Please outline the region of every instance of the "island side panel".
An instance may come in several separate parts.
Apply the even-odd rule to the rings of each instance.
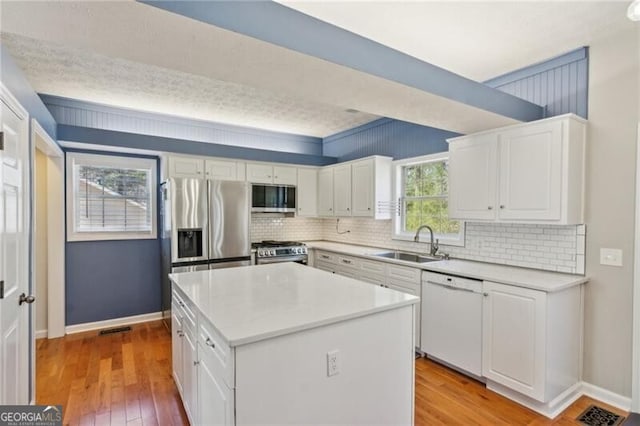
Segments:
[[[413,425],[414,399],[414,306],[410,305],[308,330],[236,347],[236,424],[341,424],[360,425],[380,424]],[[339,374],[328,376],[327,353],[337,351]]]

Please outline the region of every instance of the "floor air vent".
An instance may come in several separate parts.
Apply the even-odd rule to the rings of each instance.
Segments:
[[[616,426],[621,424],[625,419],[625,417],[616,414],[600,407],[593,405],[591,405],[582,413],[576,418],[581,424],[589,426]]]
[[[118,327],[109,329],[100,330],[99,335],[105,335],[122,332],[128,331],[132,331],[130,326],[126,326],[122,327]]]

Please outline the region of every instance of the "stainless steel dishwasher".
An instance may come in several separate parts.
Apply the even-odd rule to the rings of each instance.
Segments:
[[[482,281],[423,271],[422,276],[422,307],[421,350],[431,357],[479,377],[482,375]]]

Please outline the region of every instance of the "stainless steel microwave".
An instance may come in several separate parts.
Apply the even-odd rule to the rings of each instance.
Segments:
[[[296,190],[295,186],[272,185],[260,184],[252,184],[252,212],[267,213],[287,213],[296,211]]]

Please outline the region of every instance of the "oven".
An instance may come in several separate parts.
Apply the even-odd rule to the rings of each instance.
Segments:
[[[273,241],[262,241],[262,242],[252,244],[252,248],[256,249],[255,256],[255,265],[287,262],[294,262],[306,265],[308,262],[308,252],[305,244],[297,242]]]

